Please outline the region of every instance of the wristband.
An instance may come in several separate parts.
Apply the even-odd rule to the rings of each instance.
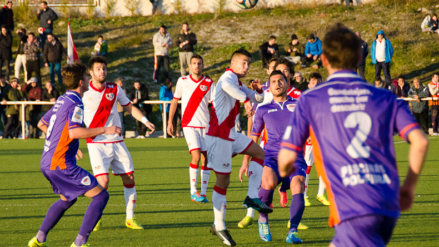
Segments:
[[[146,122],[150,121],[146,118],[148,117],[143,116],[141,120],[142,123],[145,124],[146,124]]]

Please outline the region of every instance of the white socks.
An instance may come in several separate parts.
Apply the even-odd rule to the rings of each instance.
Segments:
[[[249,180],[248,191],[247,195],[251,198],[258,198],[258,194],[261,183],[262,176],[263,172],[263,160],[252,158],[252,159],[249,166],[248,176]]]
[[[307,193],[309,180],[309,175],[307,172],[306,177],[305,184],[304,195],[305,199],[307,197]]]
[[[205,166],[201,166],[201,178],[202,182],[201,187],[201,195],[206,195],[207,187],[208,189],[208,184],[210,176],[210,169],[206,167],[207,165]]]
[[[225,224],[226,206],[226,189],[223,189],[216,186],[214,186],[214,190],[212,196],[212,200],[214,212],[214,221],[215,229],[218,231],[227,229],[226,228]]]
[[[136,203],[136,199],[137,195],[136,191],[135,184],[131,184],[133,185],[124,185],[124,195],[126,203],[126,219],[128,220],[133,218],[134,216],[134,210]]]
[[[191,195],[197,192],[197,187],[198,169],[198,165],[195,165],[191,163],[190,166],[189,170],[190,178],[190,185]]]
[[[245,216],[248,216],[252,218],[254,218],[254,215],[255,209],[254,209],[250,207],[248,207],[247,210],[247,215]]]
[[[326,188],[326,186],[321,176],[319,176],[319,185],[318,192],[317,196],[323,196]]]

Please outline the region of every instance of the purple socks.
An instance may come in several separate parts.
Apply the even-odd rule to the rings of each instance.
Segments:
[[[297,231],[297,228],[302,218],[303,213],[305,208],[304,201],[304,197],[303,193],[299,193],[292,196],[292,202],[290,208],[290,232],[293,231]]]
[[[261,201],[267,205],[268,207],[272,202],[273,198],[274,190],[267,190],[261,187],[258,194]],[[260,213],[259,222],[260,223],[268,223],[268,214],[266,214]]]
[[[106,206],[109,199],[109,194],[104,188],[98,195],[94,196],[92,201],[86,211],[84,217],[83,222],[78,235],[75,241],[75,246],[81,246],[87,243],[89,235],[101,217],[102,213]]]
[[[61,200],[61,199],[55,202],[49,209],[37,234],[36,237],[39,243],[47,242],[46,241],[46,237],[48,233],[58,222],[62,217],[67,210],[77,201],[76,197],[75,199],[69,202],[70,201],[65,201]]]

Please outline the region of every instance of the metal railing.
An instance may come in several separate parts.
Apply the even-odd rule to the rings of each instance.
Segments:
[[[28,105],[54,105],[55,103],[56,102],[38,101],[7,101],[6,104],[0,102],[0,104],[5,105],[21,105],[21,119],[24,120],[25,118],[25,107]],[[149,100],[151,101],[144,101],[143,104],[162,104],[163,110],[162,114],[163,124],[163,131],[164,133],[163,138],[167,138],[167,122],[166,109],[167,105],[171,103],[171,101]],[[421,101],[438,101],[439,103],[439,97],[429,97],[425,98],[422,98]],[[21,121],[22,129],[22,139],[25,139],[25,121]],[[415,99],[406,97],[408,98],[399,98],[407,101],[416,101]],[[181,103],[181,101],[178,102]]]

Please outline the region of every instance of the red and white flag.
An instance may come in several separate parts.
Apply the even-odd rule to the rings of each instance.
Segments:
[[[70,23],[68,23],[68,44],[67,55],[68,53],[67,60],[67,64],[74,64],[74,62],[78,60],[78,54],[75,46],[73,40],[70,25]]]

